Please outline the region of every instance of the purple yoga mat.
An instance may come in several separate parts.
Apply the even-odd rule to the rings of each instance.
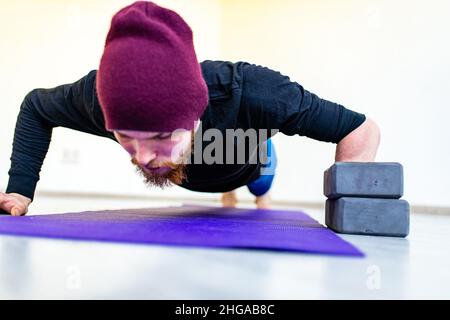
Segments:
[[[149,208],[117,210],[89,211],[73,213],[42,215],[20,217],[0,216],[0,234],[46,237],[53,238],[134,243],[145,243],[186,246],[259,249],[354,256],[363,256],[362,252],[301,211],[278,210],[242,209],[186,205],[179,207]]]

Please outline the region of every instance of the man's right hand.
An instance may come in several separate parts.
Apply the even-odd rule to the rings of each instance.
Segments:
[[[32,201],[28,198],[24,196],[17,193],[0,193],[0,210],[4,210],[5,212],[9,213],[14,216],[21,216],[26,214],[28,210],[28,207]]]

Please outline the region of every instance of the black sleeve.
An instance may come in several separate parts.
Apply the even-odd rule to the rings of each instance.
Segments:
[[[337,143],[363,123],[366,118],[363,114],[352,111],[339,104],[325,100],[306,90],[299,84],[292,81],[286,76],[262,66],[245,63],[243,67],[242,88],[242,98],[241,107],[246,108],[255,123],[254,128],[276,129],[287,135],[299,135],[326,142]]]
[[[9,171],[9,181],[6,193],[18,193],[27,197],[33,199],[41,168],[49,147],[53,128],[60,126],[96,135],[115,139],[113,134],[105,129],[103,115],[96,95],[95,84],[96,71],[94,70],[73,84],[66,84],[50,89],[36,89],[27,94],[23,101],[17,118],[13,142],[13,148],[11,158],[11,167]]]

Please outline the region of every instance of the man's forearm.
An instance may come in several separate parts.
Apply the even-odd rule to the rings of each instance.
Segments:
[[[380,141],[380,130],[376,123],[368,117],[365,122],[345,137],[337,144],[335,158],[335,162],[371,162],[375,160],[376,155]]]
[[[42,121],[35,110],[39,100],[35,97],[35,91],[31,91],[24,99],[21,105],[16,124],[14,135],[13,146],[11,158],[11,167],[8,172],[10,177],[6,191],[7,194],[14,193],[19,194],[33,200],[34,193],[39,176],[40,170],[50,144],[52,132],[52,127]]]

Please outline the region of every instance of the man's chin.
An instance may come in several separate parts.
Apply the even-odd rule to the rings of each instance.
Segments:
[[[154,186],[162,188],[168,187],[172,186],[172,182],[169,180],[168,173],[162,174],[164,173],[153,173],[141,168],[138,168],[138,172],[139,170],[141,175],[144,179],[144,183],[149,186]]]
[[[144,178],[144,183],[148,186],[154,186],[162,188],[171,187],[171,186],[181,184],[183,178],[183,174],[179,175],[182,170],[178,170],[172,169],[168,167],[162,167],[155,170],[149,170],[136,165],[136,169],[139,174]]]

